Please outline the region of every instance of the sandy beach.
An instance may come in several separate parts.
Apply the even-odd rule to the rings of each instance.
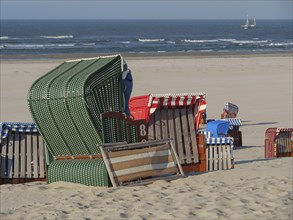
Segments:
[[[292,53],[272,54],[222,54],[214,55],[176,54],[156,56],[137,56],[126,54],[125,58],[132,73],[134,80],[133,96],[155,93],[172,93],[205,92],[207,96],[207,119],[219,119],[226,101],[237,104],[239,108],[239,116],[244,124],[241,128],[244,146],[234,150],[235,164],[235,169],[230,170],[191,174],[184,178],[169,182],[165,181],[158,181],[146,186],[123,187],[116,189],[112,188],[90,187],[76,184],[59,182],[48,185],[44,182],[38,182],[14,185],[8,184],[0,186],[0,219],[121,219],[125,218],[134,219],[286,219],[293,219],[293,158],[264,159],[264,137],[266,129],[270,127],[292,127],[292,82],[293,69]],[[34,81],[70,57],[56,57],[52,59],[1,59],[1,121],[20,122],[32,122],[26,99],[29,88]]]

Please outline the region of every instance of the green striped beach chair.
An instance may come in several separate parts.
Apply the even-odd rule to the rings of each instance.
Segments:
[[[122,78],[123,68],[123,59],[121,55],[109,56],[68,61],[63,63],[48,73],[36,80],[31,87],[28,94],[28,105],[32,116],[47,146],[50,160],[48,161],[47,178],[48,183],[59,181],[64,181],[96,186],[108,186],[110,183],[107,171],[101,155],[98,145],[103,143],[103,138],[101,114],[107,112],[123,112],[125,107],[123,94],[124,86]]]

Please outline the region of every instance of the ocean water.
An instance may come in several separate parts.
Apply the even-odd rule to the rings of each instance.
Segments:
[[[4,55],[7,54],[40,54],[97,53],[120,53],[124,52],[133,53],[145,53],[152,52],[156,53],[173,52],[205,52],[262,51],[268,52],[273,51],[292,51],[293,42],[292,37],[292,20],[257,20],[257,27],[252,29],[243,29],[244,20],[1,20],[0,45],[0,53]]]

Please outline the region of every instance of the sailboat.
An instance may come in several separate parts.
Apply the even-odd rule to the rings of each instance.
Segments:
[[[256,26],[256,21],[254,17],[254,21],[252,25],[249,25],[250,28],[255,28]]]
[[[244,25],[241,26],[245,29],[248,29],[249,27],[249,23],[248,16],[247,14],[246,20]]]
[[[249,23],[248,15],[247,14],[245,24],[241,26],[245,29],[251,28],[255,28],[256,26],[256,22],[255,17],[253,22],[254,23],[250,24]]]

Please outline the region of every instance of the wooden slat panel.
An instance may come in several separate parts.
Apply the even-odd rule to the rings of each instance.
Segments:
[[[228,164],[228,169],[231,169],[232,168],[231,161],[231,151],[229,150],[231,150],[229,145],[226,145],[227,149],[227,158],[228,162],[227,160]]]
[[[9,143],[9,136],[4,139],[2,139],[1,146],[1,176],[0,176],[1,178],[5,178],[7,175],[7,170],[8,156],[7,152]]]
[[[213,147],[211,144],[209,147],[209,155],[208,153],[209,157],[209,170],[213,170]]]
[[[32,147],[32,135],[30,134],[31,135],[27,135],[26,138],[27,152],[26,152],[27,154],[26,159],[27,175],[26,173],[27,178],[31,178],[33,177],[32,174],[32,152],[33,154]]]
[[[197,142],[196,134],[194,126],[194,120],[192,111],[192,107],[189,107],[187,111],[188,121],[190,132],[190,140],[192,148],[193,156],[194,163],[198,163],[199,161],[199,156]]]
[[[38,146],[37,148],[38,144],[38,141],[37,134],[32,134],[32,138],[33,150],[33,176],[34,178],[38,178]]]
[[[25,137],[26,135],[23,131],[20,135],[20,176],[18,177],[22,178],[26,178],[26,147],[27,149],[26,143],[26,139]]]
[[[20,156],[19,154],[20,142],[19,140],[20,136],[18,132],[15,132],[14,136],[15,136],[14,145],[14,149],[13,166],[14,173],[13,174],[13,178],[18,178],[19,176],[19,165],[20,167],[19,160]]]
[[[153,140],[157,139],[155,137],[155,125],[154,118],[155,120],[153,113],[150,117],[148,129],[149,140]]]
[[[218,152],[218,148],[215,146],[213,146],[213,148],[214,154],[213,152],[214,156],[213,160],[214,162],[214,169],[212,170],[218,170],[219,156]]]
[[[175,124],[175,128],[177,140],[177,150],[176,148],[181,164],[184,164],[185,162],[184,158],[183,145],[181,128],[180,117],[180,111],[179,109],[175,109],[174,116]]]
[[[222,155],[223,161],[223,169],[226,170],[227,168],[227,156],[226,145],[220,145],[222,146],[223,156]]]
[[[223,150],[220,144],[218,147],[219,153],[218,151],[219,157],[219,170],[223,170]]]
[[[44,158],[44,147],[43,140],[42,136],[38,135],[38,139],[39,153],[39,164],[40,168],[39,173],[39,178],[43,178],[45,177],[44,172],[45,174]]]
[[[148,177],[153,176],[153,177],[158,176],[169,174],[176,174],[178,172],[176,167],[172,167],[170,168],[159,170],[153,170],[141,172],[135,173],[132,174],[115,177],[116,181],[121,182],[134,180],[140,178],[144,178]]]
[[[174,116],[174,110],[172,109],[168,109],[168,122],[169,132],[168,137],[173,139],[174,146],[176,153],[178,153],[177,149],[178,147],[177,138],[175,130],[175,126],[174,123],[175,125]],[[180,162],[180,159],[179,160]]]
[[[188,130],[188,124],[186,110],[187,109],[183,108],[179,111],[181,111],[181,119],[182,127],[183,135],[182,133],[183,141],[183,146],[185,150],[186,162],[188,164],[192,163],[191,151],[191,147],[190,136]]]
[[[152,152],[156,152],[170,149],[168,144],[164,144],[164,145],[156,147],[151,147],[139,149],[129,150],[118,151],[112,152],[108,152],[108,156],[111,158],[113,158],[125,156],[134,155],[144,153]]]
[[[157,164],[164,163],[173,162],[173,158],[170,154],[169,156],[162,156],[152,157],[142,158],[135,160],[130,160],[126,162],[115,163],[111,163],[111,166],[113,170],[118,171],[116,170],[128,169],[128,168],[140,166],[148,164]]]
[[[160,110],[161,114],[161,127],[162,131],[161,136],[162,134],[162,139],[169,138],[168,131],[169,130],[168,125],[168,109],[162,109]]]

